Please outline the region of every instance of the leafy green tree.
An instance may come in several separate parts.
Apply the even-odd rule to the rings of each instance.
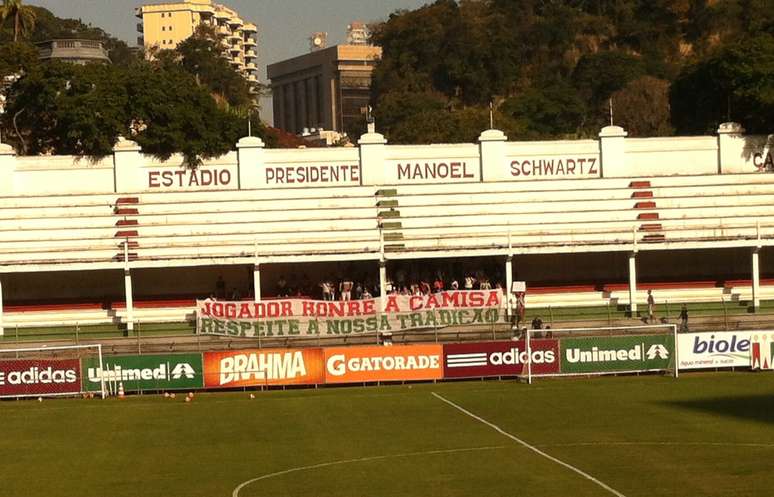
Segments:
[[[0,44],[0,78],[9,75],[28,71],[32,68],[38,65],[38,52],[33,45],[25,42],[9,43]]]
[[[4,128],[17,130],[8,139],[22,153],[38,154],[45,153],[102,156],[110,154],[119,134],[137,140],[146,152],[165,160],[175,153],[183,153],[187,165],[194,167],[204,159],[218,156],[232,149],[237,140],[246,133],[246,120],[220,107],[206,88],[198,85],[193,77],[179,67],[167,67],[142,61],[126,67],[96,64],[82,66],[55,62],[39,65],[10,88]],[[254,134],[265,137],[265,128],[254,128]]]
[[[630,82],[622,89],[613,94],[615,124],[623,126],[631,137],[668,136],[674,133],[671,122],[669,95],[670,82],[650,76],[644,76]]]
[[[22,0],[3,0],[3,4],[0,8],[0,23],[5,24],[8,19],[13,19],[13,41],[17,42],[21,36],[28,34],[34,27],[36,19],[36,12],[30,7],[22,4]]]
[[[523,126],[523,132],[520,138],[537,139],[552,137],[566,137],[575,135],[582,125],[586,110],[584,102],[572,86],[562,81],[558,81],[544,86],[539,85],[528,89],[523,93],[506,100],[501,108],[503,112],[513,118]]]
[[[222,54],[222,49],[220,45],[220,38],[212,27],[205,25],[200,25],[194,35],[181,42],[174,51],[162,51],[158,56],[168,63],[177,63],[187,72],[193,75],[197,81],[209,88],[212,92],[225,101],[231,106],[240,107],[250,106],[255,102],[247,81],[229,62]]]
[[[741,122],[750,133],[769,133],[774,119],[774,46],[774,34],[762,33],[755,36],[743,39],[720,50],[711,56],[685,69],[673,84],[671,94],[672,121],[679,132],[693,134],[714,133],[719,123],[731,120]]]

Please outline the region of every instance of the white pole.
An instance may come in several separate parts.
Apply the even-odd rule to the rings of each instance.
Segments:
[[[532,384],[531,358],[531,340],[530,338],[531,334],[531,330],[527,326],[526,339],[526,345],[527,361],[526,366],[527,364],[528,380],[528,384]]]
[[[637,288],[636,263],[636,253],[633,252],[629,254],[629,294],[630,310],[633,318],[636,316],[637,308],[636,296]]]
[[[760,304],[760,283],[759,260],[760,247],[755,247],[752,252],[752,295],[753,311],[758,311]]]
[[[126,317],[127,331],[131,334],[134,330],[133,305],[132,283],[130,269],[129,270],[128,251],[128,237],[124,243],[124,279],[125,287],[126,309]]]
[[[513,302],[511,290],[513,281],[512,266],[512,257],[510,252],[506,258],[505,265],[505,295],[507,307],[507,312],[509,320],[513,315]]]
[[[674,377],[677,378],[679,377],[679,348],[677,330],[677,325],[672,324],[674,345],[673,344],[674,349],[673,356],[674,354],[675,368]]]
[[[255,263],[253,269],[253,275],[254,297],[254,302],[261,302],[261,276],[260,265],[257,263]]]
[[[104,400],[106,396],[106,388],[104,375],[103,362],[102,348],[102,344],[97,344],[98,350],[99,366],[100,374],[101,396]]]
[[[2,282],[2,278],[0,278],[0,336],[4,336],[3,315],[3,299]]]
[[[380,288],[381,312],[384,312],[385,307],[387,298],[387,288],[386,290],[387,281],[386,260],[379,260],[379,274]]]
[[[254,264],[253,273],[254,297],[254,302],[261,302],[261,283],[260,264]]]

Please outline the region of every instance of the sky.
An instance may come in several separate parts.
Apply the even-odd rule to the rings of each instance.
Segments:
[[[328,46],[344,42],[346,35],[346,27],[351,21],[358,20],[368,22],[384,20],[393,12],[400,9],[416,9],[431,0],[215,0],[236,10],[243,20],[255,23],[258,28],[258,79],[266,83],[266,65],[306,53],[309,49],[308,38],[314,31],[328,32]],[[99,27],[116,37],[125,41],[131,46],[135,46],[138,33],[136,27],[138,20],[134,15],[134,8],[143,4],[161,3],[165,0],[26,0],[25,4],[45,7],[59,17],[80,19],[85,23]],[[272,124],[271,97],[261,102],[262,107],[261,116],[267,123]]]

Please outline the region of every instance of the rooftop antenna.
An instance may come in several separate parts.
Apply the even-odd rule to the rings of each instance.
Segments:
[[[493,103],[490,99],[489,108],[489,115],[490,125],[490,129],[494,129],[494,124],[493,107]]]
[[[613,101],[612,97],[610,98],[609,99],[609,112],[610,122],[610,126],[613,126],[614,124],[613,113]]]

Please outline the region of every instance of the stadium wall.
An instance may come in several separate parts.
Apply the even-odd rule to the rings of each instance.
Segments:
[[[269,189],[301,187],[379,186],[439,183],[480,183],[516,181],[753,173],[774,169],[769,137],[743,136],[743,129],[733,122],[720,125],[717,136],[631,139],[621,127],[609,126],[600,131],[599,140],[512,142],[499,130],[487,130],[480,135],[478,144],[390,145],[377,133],[362,135],[358,147],[321,149],[265,150],[260,138],[245,137],[237,145],[237,151],[206,161],[197,169],[182,168],[183,160],[178,154],[163,162],[145,154],[135,142],[122,139],[114,146],[114,155],[97,160],[68,156],[16,157],[10,147],[0,144],[0,195],[9,196],[76,194]]]

